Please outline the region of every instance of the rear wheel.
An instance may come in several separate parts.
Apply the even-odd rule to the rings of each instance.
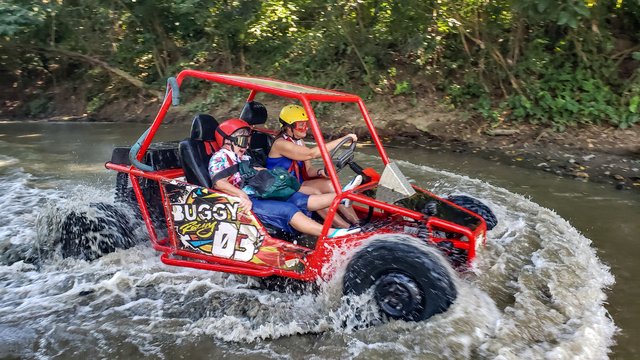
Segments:
[[[74,211],[67,215],[61,227],[61,249],[63,257],[73,257],[91,261],[119,249],[127,249],[132,247],[143,240],[136,236],[136,230],[144,225],[141,219],[142,215],[134,189],[129,186],[129,177],[128,173],[118,172],[116,180],[115,204],[101,203],[90,203],[90,211]],[[159,184],[154,180],[138,178],[141,189],[153,226],[157,229],[166,229],[165,216]]]
[[[102,203],[94,203],[89,205],[94,209],[90,212],[73,212],[68,215],[62,225],[61,232],[61,251],[63,257],[72,257],[90,261],[119,249],[126,249],[134,246],[138,243],[133,231],[140,225],[138,221],[131,219],[125,212],[113,205]]]
[[[456,298],[457,291],[447,267],[433,250],[411,238],[400,238],[396,240],[379,239],[373,241],[354,255],[347,267],[343,282],[344,294],[361,295],[373,287],[373,296],[383,316],[392,319],[400,319],[408,321],[420,321],[447,310]]]

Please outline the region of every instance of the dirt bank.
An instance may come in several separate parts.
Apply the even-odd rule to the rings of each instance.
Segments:
[[[392,145],[421,147],[428,151],[434,150],[455,152],[552,173],[564,177],[609,184],[621,190],[640,190],[640,128],[637,126],[624,130],[608,126],[578,126],[559,133],[544,125],[516,124],[506,121],[494,127],[482,119],[470,116],[466,111],[453,109],[441,94],[434,93],[415,97],[413,102],[409,96],[380,97],[372,101],[366,101],[367,108],[381,138]],[[53,94],[51,106],[38,119],[27,114],[14,96],[0,102],[0,121],[95,121],[152,123],[161,105],[158,99],[152,100],[139,96],[113,101],[92,112],[86,111],[88,104],[81,102],[82,97],[72,93],[58,92]],[[356,133],[365,140],[368,132],[362,120],[357,106],[350,104],[325,105],[316,109],[316,114],[324,134],[329,138],[352,132]],[[171,108],[165,119],[167,123],[181,123],[190,122],[195,114],[206,112],[221,120],[239,116],[243,100],[237,99],[234,104],[224,103],[219,106],[202,106],[202,100],[196,97],[186,104]],[[267,96],[256,98],[266,105],[269,113],[268,128],[277,128],[277,115],[280,108],[291,102],[285,99]]]

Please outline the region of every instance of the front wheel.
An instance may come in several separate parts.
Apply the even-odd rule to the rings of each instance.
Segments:
[[[450,195],[447,200],[478,215],[483,218],[487,226],[487,230],[491,230],[498,224],[498,220],[493,212],[487,205],[480,201],[472,197],[465,195]]]
[[[447,310],[456,298],[457,292],[450,273],[435,251],[411,237],[395,237],[391,239],[384,239],[374,240],[354,255],[347,267],[343,282],[344,294],[360,295],[372,288],[374,298],[383,316],[390,319],[400,319],[408,321],[422,321]]]

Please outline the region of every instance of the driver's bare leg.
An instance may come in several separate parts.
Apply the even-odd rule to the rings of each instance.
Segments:
[[[328,208],[331,204],[335,198],[336,194],[332,192],[327,194],[317,195],[311,195],[308,200],[307,207],[309,211],[316,211]],[[342,214],[346,216],[347,220],[353,224],[357,224],[359,220],[354,210],[350,207],[348,208],[343,205],[339,205],[338,209]],[[342,228],[349,228],[351,225],[344,220],[337,214],[334,218],[334,222],[337,221],[338,226]]]
[[[332,225],[337,228],[341,228],[346,229],[350,228],[352,225],[343,219],[340,215],[341,214],[336,213],[333,220]],[[329,210],[328,208],[323,208],[325,209],[317,210],[316,213],[325,220],[328,214]]]
[[[319,190],[319,189],[309,186],[301,185],[299,192],[308,195],[320,195],[324,193]]]
[[[301,212],[297,212],[292,218],[289,223],[292,227],[301,232],[316,236],[320,236],[322,231],[323,226],[305,215]],[[330,228],[328,233],[331,234],[337,229]]]
[[[304,181],[301,185],[301,193],[303,188],[312,188],[320,191],[320,193],[326,193],[335,192],[330,179],[326,178],[322,178],[320,179],[316,179],[308,180]]]
[[[342,204],[338,206],[338,209],[341,215],[343,215],[347,220],[353,224],[358,224],[359,220],[360,220],[357,215],[353,207],[346,207],[346,206]]]
[[[314,195],[310,195],[307,204],[307,209],[310,211],[315,211],[326,208],[330,207],[332,203],[336,196],[336,193],[324,193],[326,194]]]
[[[325,194],[325,195],[331,193],[335,198],[336,194],[332,185],[330,179],[312,179],[304,182],[301,187],[299,191],[302,193],[310,195]],[[346,218],[346,220],[353,224],[358,224],[359,219],[356,213],[352,207],[347,207],[343,205],[339,205],[338,211]],[[344,223],[339,223],[338,227],[345,227]],[[317,211],[315,210],[308,209],[312,211]],[[340,219],[339,221],[345,221]],[[311,196],[310,199],[311,202]]]
[[[359,219],[354,210],[350,207],[348,208],[343,205],[338,205],[338,212],[335,214],[332,225],[341,228],[350,228],[354,224],[358,225]],[[329,209],[327,208],[316,210],[316,212],[324,219],[326,219]],[[349,222],[345,221],[343,217],[347,218]]]
[[[338,228],[347,229],[352,226],[347,222],[337,213],[333,218],[332,225]],[[312,201],[307,200],[307,210],[314,211],[324,219],[326,219],[329,212],[329,206],[321,209],[315,210],[309,209],[309,203],[318,199],[314,196],[312,199],[311,196],[308,198]],[[310,187],[302,188],[300,188],[299,192],[307,195],[323,195],[318,189]],[[336,193],[333,193],[334,198]],[[322,201],[327,201],[323,199]],[[333,201],[333,198],[330,199]],[[343,205],[340,206],[344,207]]]

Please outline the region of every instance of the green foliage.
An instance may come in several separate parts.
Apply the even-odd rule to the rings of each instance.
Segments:
[[[326,102],[317,102],[313,104],[314,109],[314,113],[317,115],[322,115],[329,112],[331,108],[331,104]]]
[[[51,103],[50,99],[49,99],[45,96],[41,96],[31,101],[28,104],[30,114],[34,116],[43,114],[49,110]]]
[[[104,102],[101,98],[97,97],[92,99],[91,100],[88,104],[86,110],[89,112],[93,112],[99,109],[103,106],[104,106]]]
[[[410,95],[415,93],[411,90],[411,83],[406,80],[399,83],[396,83],[396,88],[394,92],[394,95],[405,94]]]
[[[5,0],[0,3],[0,36],[12,37],[22,32],[31,27],[36,27],[42,24],[46,15],[42,7],[43,4],[36,4],[32,6],[15,1]]]
[[[499,120],[499,113],[497,110],[493,110],[492,108],[490,99],[488,95],[483,95],[485,96],[481,96],[476,104],[472,105],[472,109],[473,108],[486,119],[493,123],[497,123]]]
[[[490,6],[459,5],[453,18],[464,19],[456,26],[462,40],[457,48],[468,55],[467,60],[460,64],[460,56],[442,60],[451,71],[443,73],[442,80],[451,103],[457,106],[467,104],[490,122],[497,123],[505,119],[551,124],[558,132],[581,123],[595,123],[609,122],[624,128],[639,120],[630,109],[637,109],[631,102],[634,96],[640,95],[638,71],[626,81],[618,75],[621,56],[636,57],[633,52],[622,52],[612,57],[611,52],[615,41],[614,34],[605,27],[605,20],[613,15],[630,23],[635,19],[634,29],[640,29],[638,8],[633,13],[617,11],[621,3],[597,3],[580,1],[520,1],[499,5],[501,9],[512,8],[510,16],[494,16],[479,26],[470,18],[460,16],[466,8],[486,14],[494,13]],[[450,26],[442,25],[443,29],[453,30]],[[629,6],[629,2],[622,2],[622,7]],[[506,101],[499,101],[499,92]],[[459,78],[461,73],[465,74],[462,82]]]
[[[248,93],[239,88],[230,87],[216,83],[205,83],[208,87],[208,91],[197,85],[204,83],[199,81],[194,81],[189,84],[192,84],[192,88],[183,93],[183,98],[188,104],[190,101],[190,109],[199,113],[206,113],[217,107],[222,106],[225,102],[235,106],[246,100]],[[202,93],[206,94],[204,98],[202,97]],[[199,92],[194,92],[195,88]]]
[[[634,0],[596,2],[592,0],[511,0],[481,1],[363,0],[359,1],[285,0],[165,0],[145,1],[123,0],[48,1],[34,0],[6,0],[0,4],[0,64],[28,79],[36,72],[59,80],[74,76],[93,82],[99,76],[88,71],[105,72],[79,57],[65,57],[60,50],[98,59],[135,77],[151,88],[163,89],[167,78],[186,68],[273,77],[318,87],[355,93],[367,99],[381,94],[408,95],[414,107],[422,89],[418,84],[430,83],[446,94],[447,106],[476,112],[494,124],[506,119],[549,124],[559,130],[582,123],[609,123],[624,127],[637,123],[640,112],[640,74],[638,70],[623,71],[630,61],[640,61],[640,3]],[[247,94],[229,93],[228,88],[209,87],[187,82],[184,94],[198,100],[195,106],[205,112],[224,102],[237,102]],[[101,96],[115,81],[100,79],[87,96],[90,108],[99,109]],[[44,105],[34,104],[35,111]]]
[[[636,95],[631,100],[629,106],[629,111],[634,114],[638,113],[638,104],[640,101],[640,96]]]

